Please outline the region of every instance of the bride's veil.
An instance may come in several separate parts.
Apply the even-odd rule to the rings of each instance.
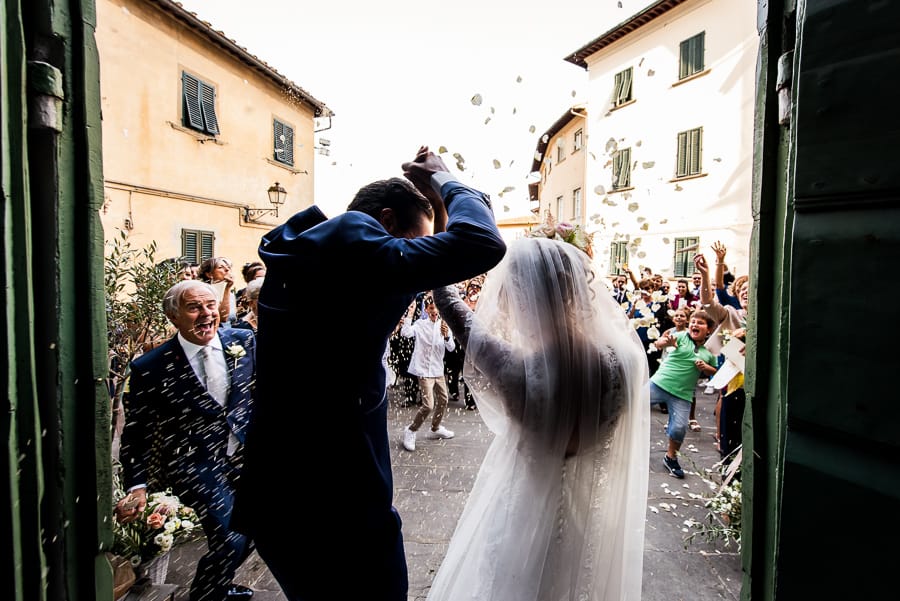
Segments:
[[[481,416],[495,435],[444,563],[459,561],[463,567],[457,577],[473,581],[455,592],[475,595],[480,599],[566,599],[619,600],[640,598],[649,450],[649,402],[647,398],[647,363],[643,347],[620,306],[613,299],[585,253],[570,244],[545,238],[526,238],[510,243],[505,259],[488,275],[469,329],[464,378],[473,391]],[[437,588],[448,586],[446,573],[434,582]],[[477,556],[452,558],[470,551]]]

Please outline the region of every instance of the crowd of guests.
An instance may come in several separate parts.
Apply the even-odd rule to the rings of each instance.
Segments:
[[[694,270],[690,277],[681,277],[674,281],[674,286],[661,275],[643,267],[639,279],[626,263],[610,279],[610,292],[630,319],[647,351],[648,368],[651,379],[651,403],[659,405],[660,411],[670,414],[667,430],[669,445],[664,465],[674,477],[685,477],[677,459],[677,453],[687,429],[698,433],[702,428],[695,418],[697,385],[706,383],[705,394],[716,394],[716,443],[721,456],[729,462],[741,444],[741,422],[744,406],[743,373],[739,373],[718,389],[708,384],[726,360],[723,349],[731,339],[745,340],[749,289],[748,276],[734,277],[725,262],[727,248],[717,240],[711,247],[716,258],[715,269],[712,274],[703,254],[696,254],[693,261]]]

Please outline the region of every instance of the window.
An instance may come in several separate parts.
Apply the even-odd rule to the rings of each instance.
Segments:
[[[565,160],[565,151],[564,144],[562,138],[557,139],[557,163],[560,163]]]
[[[576,223],[581,223],[583,216],[582,189],[578,188],[573,191],[573,218]]]
[[[182,95],[183,99],[182,118],[182,124],[192,129],[212,135],[218,135],[219,129],[215,109],[215,88],[183,71],[182,76]]]
[[[203,261],[214,256],[214,242],[215,236],[213,232],[208,231],[192,230],[182,229],[182,256],[186,261],[199,265]]]
[[[574,137],[574,145],[573,152],[581,150],[583,146],[583,131],[584,130],[580,129],[575,132]]]
[[[676,177],[684,177],[701,174],[702,170],[702,127],[678,133],[677,148],[676,171]]]
[[[628,257],[627,242],[622,241],[620,242],[612,242],[610,246],[610,261],[608,270],[608,274],[611,275],[625,274],[625,271],[622,266],[628,263]]]
[[[674,277],[688,277],[693,274],[694,270],[693,259],[699,248],[699,237],[683,237],[679,238],[675,238],[674,261]]]
[[[294,162],[293,155],[293,137],[294,133],[292,127],[274,118],[273,123],[274,153],[274,160],[287,165],[293,166]]]
[[[702,32],[680,43],[679,60],[679,80],[683,79],[700,72],[704,70],[704,60],[705,32]]]
[[[564,201],[563,196],[558,196],[556,200],[556,215],[557,221],[565,219],[563,211],[564,207],[563,205]]]
[[[630,148],[617,150],[613,157],[613,167],[612,188],[615,190],[631,187],[630,173],[631,169],[631,159]]]
[[[632,100],[632,90],[633,70],[631,67],[615,75],[614,88],[614,106],[620,106]]]

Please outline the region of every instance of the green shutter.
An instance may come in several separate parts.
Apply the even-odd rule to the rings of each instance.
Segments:
[[[702,128],[697,128],[690,131],[690,174],[693,175],[700,174],[702,170],[701,160],[702,140]]]
[[[679,79],[683,79],[704,70],[705,39],[705,32],[702,32],[680,43],[679,52]]]
[[[215,89],[208,84],[200,82],[200,89],[201,93],[200,98],[206,132],[215,135],[219,134],[219,130],[217,118],[215,110]]]
[[[183,72],[182,77],[183,115],[183,125],[187,126],[193,129],[202,130],[204,126],[199,91],[200,81],[188,74]]]
[[[182,256],[188,261],[192,263],[199,263],[197,249],[197,232],[183,229],[182,232]]]
[[[200,236],[200,258],[199,263],[214,256],[214,241],[215,237],[212,232],[199,232]]]
[[[277,120],[273,120],[274,153],[274,157],[276,161],[289,165],[294,165],[293,150],[293,128]]]

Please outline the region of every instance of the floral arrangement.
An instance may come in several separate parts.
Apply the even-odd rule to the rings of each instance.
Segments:
[[[593,257],[592,248],[592,242],[593,234],[586,232],[579,224],[571,224],[567,222],[556,222],[549,210],[545,214],[544,221],[526,232],[526,237],[544,237],[559,240],[573,245],[586,253],[589,257]]]
[[[114,519],[114,541],[112,552],[128,560],[132,566],[136,567],[170,551],[176,545],[191,540],[200,533],[197,514],[192,508],[183,504],[178,497],[168,490],[164,492],[155,492],[148,495],[146,505],[142,513],[133,521],[124,524]]]
[[[714,478],[702,477],[713,493],[711,497],[705,497],[705,505],[707,512],[705,523],[693,520],[685,524],[695,530],[685,540],[690,543],[697,535],[709,542],[722,539],[726,547],[734,543],[739,551],[741,547],[742,507],[742,488],[740,476],[740,467],[742,459],[741,446],[728,459],[732,460],[726,464],[724,460],[717,464],[719,470]]]

